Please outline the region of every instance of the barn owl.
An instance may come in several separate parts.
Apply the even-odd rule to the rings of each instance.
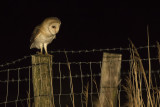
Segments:
[[[45,51],[45,54],[48,54],[47,49],[47,45],[51,43],[54,38],[55,40],[56,36],[56,35],[59,31],[60,25],[61,25],[61,21],[56,17],[48,17],[50,18],[46,18],[40,25],[36,26],[31,37],[30,42],[30,49],[35,48],[42,50],[40,52],[40,54],[43,54],[43,47]]]

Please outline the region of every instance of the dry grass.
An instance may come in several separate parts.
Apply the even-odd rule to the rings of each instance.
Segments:
[[[88,105],[88,91],[89,87],[89,83],[88,81],[86,88],[85,86],[85,91],[83,92],[84,98],[84,102],[86,106],[87,107]]]
[[[71,71],[70,65],[66,51],[65,54],[66,58],[69,71],[70,79],[70,85],[72,98],[71,98],[73,106],[74,107],[75,107],[74,95],[73,86],[72,76]]]
[[[151,73],[151,69],[150,54],[149,49],[148,49],[148,61],[149,75],[148,80],[140,57],[140,56],[136,48],[132,42],[130,40],[131,46],[131,50],[130,48],[131,57],[130,55],[131,60],[130,65],[130,74],[128,78],[126,80],[126,86],[124,86],[124,88],[127,93],[127,97],[129,101],[128,102],[125,106],[130,107],[159,107],[160,105],[160,90],[158,90],[157,86],[155,87],[153,87]],[[144,81],[146,90],[147,100],[147,101],[145,105],[142,93],[142,78]],[[149,44],[148,42],[148,48],[149,48]]]
[[[94,106],[97,107],[101,107],[102,106],[100,100],[100,96],[98,88],[97,83],[95,79],[93,79],[93,81],[95,85],[98,96],[98,99],[94,102]]]
[[[160,62],[160,45],[158,41],[157,43],[158,54],[159,64]]]
[[[100,97],[100,92],[99,92],[97,83],[95,79],[93,79],[93,81],[95,85],[96,90],[97,92],[96,93],[98,94],[98,98],[93,102],[94,104],[94,106],[92,107],[104,107],[104,106],[101,101],[102,99]],[[105,100],[109,106],[110,107],[114,107],[115,105],[113,104],[113,100],[109,99],[111,98],[107,96],[105,96]],[[118,98],[119,105],[116,106],[119,106],[120,107],[120,98]],[[117,86],[121,83],[119,81]],[[119,92],[118,94],[120,94]]]

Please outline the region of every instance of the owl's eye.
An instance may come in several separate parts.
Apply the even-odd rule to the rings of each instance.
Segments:
[[[54,26],[52,26],[52,28],[57,28]]]

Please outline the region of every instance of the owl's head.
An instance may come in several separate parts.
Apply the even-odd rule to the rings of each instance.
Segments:
[[[48,17],[50,18],[46,18],[43,22],[42,25],[44,26],[46,30],[48,30],[49,33],[53,35],[57,34],[58,33],[60,28],[61,22],[57,17]]]

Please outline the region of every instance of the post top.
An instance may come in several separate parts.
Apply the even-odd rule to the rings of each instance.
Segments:
[[[30,56],[34,57],[52,57],[54,55],[46,54],[35,54]]]

